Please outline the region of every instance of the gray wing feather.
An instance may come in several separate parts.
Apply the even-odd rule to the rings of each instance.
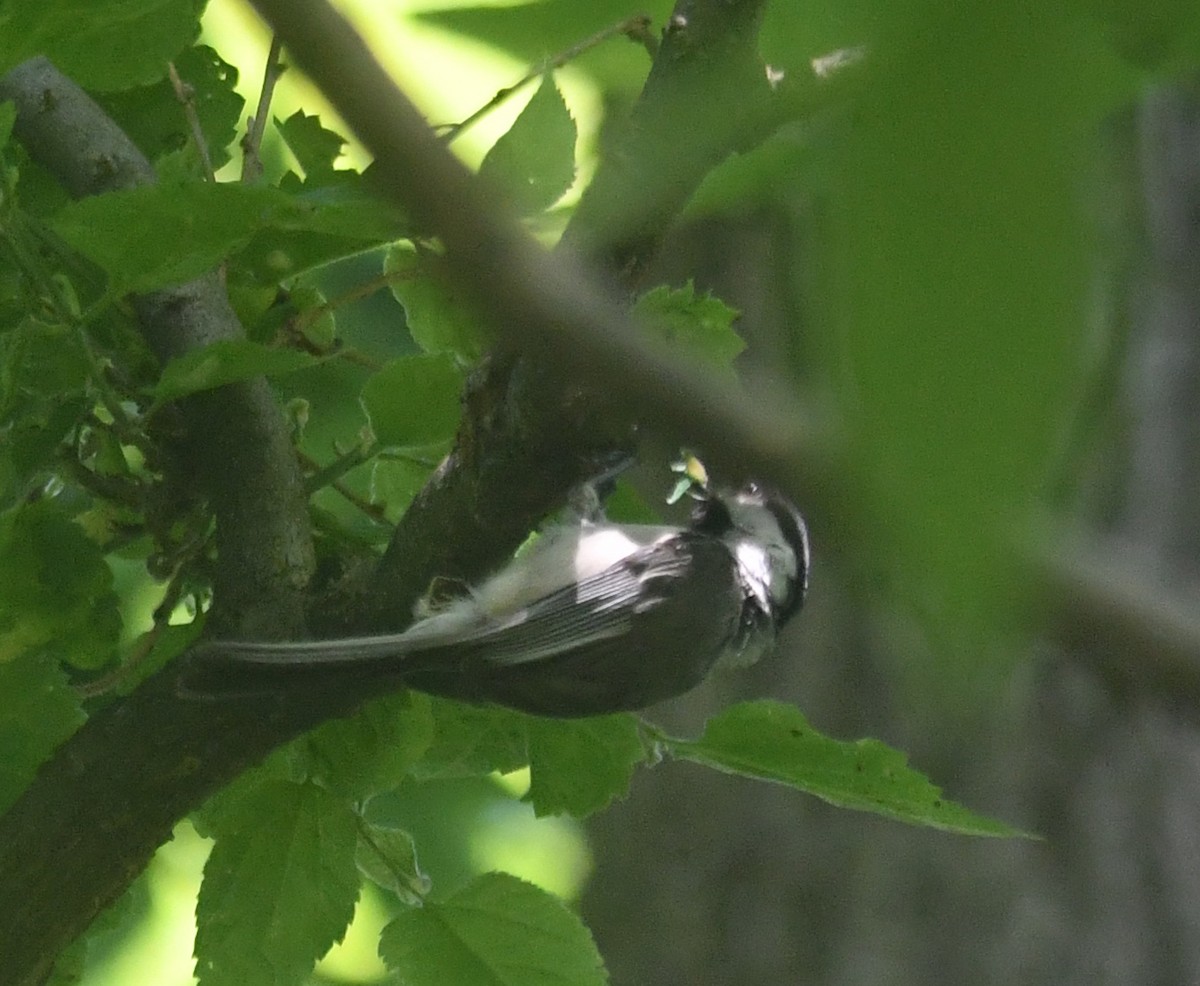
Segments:
[[[526,664],[605,640],[617,639],[628,632],[646,580],[680,574],[687,563],[676,554],[657,551],[654,545],[634,551],[624,562],[543,598],[514,616],[497,619],[481,614],[476,625],[461,625],[442,634],[419,623],[408,631],[396,634],[282,643],[243,641],[213,641],[197,649],[196,658],[246,666],[311,668],[344,665],[400,666],[415,657],[452,649],[469,652],[499,667]]]

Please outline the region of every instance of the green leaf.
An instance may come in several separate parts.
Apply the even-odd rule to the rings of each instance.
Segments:
[[[413,245],[402,240],[389,249],[384,259],[384,272],[392,277],[390,290],[404,309],[407,327],[415,342],[427,353],[452,353],[463,362],[470,363],[477,361],[485,350],[485,339],[472,312],[443,280],[431,276]]]
[[[114,293],[141,292],[194,279],[249,243],[262,230],[284,231],[293,236],[304,233],[339,238],[344,253],[347,239],[359,244],[381,242],[395,235],[395,216],[364,193],[335,188],[292,194],[272,187],[197,181],[179,184],[162,183],[90,197],[66,205],[57,213],[52,226],[69,244],[108,272]],[[276,279],[299,270],[294,260],[286,255],[268,260]]]
[[[56,747],[76,730],[85,719],[77,692],[70,687],[60,663],[45,655],[29,655],[0,664],[0,748],[5,752],[0,761],[0,812],[5,811],[32,780],[38,767]]]
[[[276,118],[274,122],[281,135],[303,170],[308,182],[319,182],[332,176],[335,170],[334,165],[342,151],[345,141],[340,135],[323,127],[317,115],[309,115],[302,110],[298,110],[284,122]]]
[[[410,834],[404,830],[365,823],[361,827],[356,859],[359,870],[376,884],[394,894],[403,902],[412,906],[419,906],[432,887],[429,877],[421,871],[417,859],[415,845]]]
[[[44,421],[55,403],[62,401],[73,403],[83,396],[90,372],[90,365],[76,330],[62,325],[45,323],[28,316],[12,330],[0,336],[0,425],[27,415]]]
[[[80,527],[46,503],[31,503],[0,515],[0,662],[8,661],[28,651],[49,648],[58,657],[81,668],[97,668],[113,655],[121,625],[111,572],[97,545],[86,537]]]
[[[267,780],[222,817],[215,845],[206,865],[197,906],[197,973],[201,986],[236,983],[240,986],[280,986],[301,981],[319,957],[343,936],[354,911],[361,881],[354,861],[357,844],[357,817],[345,803],[316,785]]]
[[[840,807],[872,812],[903,822],[977,836],[1015,837],[1025,835],[1003,823],[980,816],[942,797],[941,791],[908,765],[904,754],[872,739],[843,743],[816,733],[797,709],[775,701],[740,703],[710,720],[699,740],[664,739],[664,750],[676,758],[693,761],[730,773],[788,785]]]
[[[320,364],[321,359],[296,350],[277,349],[247,340],[221,340],[172,360],[165,367],[154,392],[155,400],[161,403],[213,388],[261,376],[281,376]]]
[[[156,166],[160,179],[165,179],[167,173],[200,177],[199,156],[188,122],[170,81],[164,78],[150,85],[99,95],[97,101]],[[230,159],[230,147],[236,138],[245,100],[235,90],[238,78],[237,69],[220,58],[213,49],[204,44],[182,50],[174,59],[178,75],[192,93],[191,100],[214,168],[219,168]],[[179,157],[164,166],[167,155]]]
[[[604,808],[615,798],[626,795],[634,769],[648,757],[637,717],[625,714],[570,720],[558,720],[530,717],[528,735],[531,781],[526,800],[531,802],[538,816],[566,813],[582,817]]]
[[[551,76],[547,73],[540,86],[507,133],[498,140],[482,161],[479,172],[481,178],[503,191],[520,214],[533,215],[550,207],[565,194],[574,181],[576,130],[575,124]]]
[[[10,101],[0,102],[0,150],[8,143],[11,136],[13,126],[16,120],[16,106]]]
[[[648,0],[635,6],[624,0],[544,0],[540,2],[498,6],[489,1],[475,5],[435,8],[431,5],[413,14],[414,19],[442,30],[454,32],[510,54],[521,64],[539,64],[549,52],[562,51],[630,16],[634,9],[648,14],[656,25],[665,23],[674,5],[671,0]],[[625,93],[631,101],[642,87],[650,61],[644,46],[619,37],[590,50],[572,62],[573,67],[582,68],[596,79],[598,89],[608,94]]]
[[[745,347],[744,341],[731,328],[739,313],[708,293],[698,296],[690,279],[683,288],[672,289],[664,285],[655,288],[640,297],[634,307],[634,313],[645,321],[650,330],[671,344],[717,367],[729,367]]]
[[[87,89],[106,91],[150,83],[165,76],[167,62],[196,37],[199,29],[198,19],[199,5],[189,0],[41,0],[37,3],[17,2],[6,4],[0,19],[0,73],[35,55],[46,55],[59,70]]]
[[[449,357],[420,355],[393,360],[367,381],[362,390],[361,400],[379,444],[386,446],[419,446],[450,441],[456,432],[461,414],[460,395],[464,379],[461,371]]]
[[[433,741],[422,759],[413,765],[412,774],[420,780],[484,776],[496,771],[506,773],[527,765],[529,761],[527,750],[527,728],[531,717],[499,707],[470,705],[435,697],[431,699],[435,727]]]
[[[380,792],[394,788],[404,779],[410,766],[424,754],[432,741],[434,725],[428,697],[414,692],[403,692],[370,702],[350,718],[330,721],[298,740],[293,754],[305,760],[309,777],[331,791],[355,801],[363,801]]]
[[[53,220],[54,229],[73,247],[103,268],[109,275],[115,292],[145,291],[167,285],[186,282],[213,268],[236,248],[248,242],[255,229],[266,222],[270,210],[281,207],[281,193],[269,188],[199,182],[177,185],[157,184],[85,198],[66,205]]]
[[[371,502],[384,505],[388,519],[394,523],[401,517],[430,476],[433,467],[403,455],[390,455],[385,452],[375,458],[371,464],[369,491]],[[440,443],[430,450],[429,460],[436,462],[444,453],[444,445]],[[414,454],[420,454],[414,448]]]
[[[608,979],[591,935],[576,915],[557,898],[508,874],[493,873],[480,876],[449,898],[404,912],[383,930],[379,952],[390,968],[397,972],[407,986],[545,986],[602,986]]]

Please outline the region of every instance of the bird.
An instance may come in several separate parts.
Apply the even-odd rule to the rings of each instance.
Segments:
[[[773,647],[778,631],[799,611],[807,593],[811,561],[808,528],[799,510],[787,497],[754,482],[733,490],[701,489],[686,525],[625,524],[584,518],[551,527],[497,572],[397,633],[288,642],[214,639],[192,650],[193,682],[185,690],[194,697],[212,698],[287,688],[306,681],[332,687],[339,677],[349,682],[381,679],[428,693],[477,704],[494,704],[541,716],[571,718],[642,709],[693,689],[715,668],[750,665]]]

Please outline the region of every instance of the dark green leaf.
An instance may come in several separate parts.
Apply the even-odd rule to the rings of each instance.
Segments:
[[[83,668],[97,667],[112,656],[119,634],[121,622],[112,588],[112,574],[97,545],[87,538],[79,526],[45,503],[31,503],[0,515],[0,663],[30,651],[47,647],[57,657]]]
[[[269,229],[354,239],[360,249],[364,242],[378,243],[390,236],[395,223],[389,211],[367,196],[336,188],[295,195],[274,188],[231,183],[192,182],[183,184],[158,184],[86,198],[66,205],[55,217],[54,228],[69,244],[103,268],[110,277],[114,292],[144,291],[193,279],[251,242],[256,232]],[[277,280],[300,269],[294,258],[286,255],[267,259]]]
[[[27,318],[12,330],[0,336],[0,424],[29,416],[43,422],[50,415],[52,405],[66,401],[73,404],[83,395],[90,371],[89,361],[75,329]]]
[[[901,821],[969,835],[1011,837],[1024,834],[1003,823],[978,815],[949,800],[922,775],[909,767],[904,754],[872,739],[843,743],[816,733],[797,709],[778,702],[761,701],[740,704],[709,720],[699,741],[665,739],[664,750],[676,758],[694,761],[723,771],[787,785],[812,794],[836,806],[877,813]]]
[[[546,74],[542,83],[507,133],[498,140],[485,157],[480,168],[480,177],[502,191],[521,215],[533,215],[550,207],[569,189],[574,180],[576,126],[550,74]]]
[[[735,357],[746,347],[744,341],[733,331],[732,326],[739,313],[708,293],[698,297],[690,280],[683,288],[671,289],[665,285],[654,288],[639,298],[634,307],[635,314],[641,317],[652,331],[666,340],[669,344],[716,366],[730,367]]]
[[[529,757],[531,773],[530,788],[526,798],[539,816],[566,813],[582,817],[604,808],[615,798],[626,795],[634,768],[646,760],[647,752],[641,736],[638,720],[632,715],[623,714],[571,720],[559,720],[530,717],[528,728]]]
[[[47,55],[57,68],[83,87],[106,92],[150,83],[165,76],[166,64],[197,36],[201,5],[189,0],[42,0],[36,3],[17,2],[6,4],[0,39],[0,73],[35,55]]]
[[[334,165],[341,152],[345,142],[340,135],[323,127],[318,116],[307,114],[302,110],[298,110],[285,121],[275,120],[275,125],[300,165],[308,182],[319,182],[330,177],[334,171]]]
[[[435,726],[433,742],[422,759],[413,766],[412,773],[420,779],[429,779],[484,776],[495,771],[506,773],[527,765],[527,729],[530,717],[503,708],[475,706],[433,697],[432,704]]]
[[[146,156],[156,163],[160,179],[164,179],[167,171],[180,176],[200,177],[199,157],[187,118],[169,80],[164,78],[151,85],[100,95],[97,101],[133,140]],[[230,148],[236,137],[245,100],[235,91],[238,77],[237,69],[222,60],[213,49],[204,44],[182,50],[175,58],[176,69],[182,81],[192,92],[191,100],[214,168],[219,168],[230,159]],[[164,167],[163,158],[172,153],[187,161],[187,170],[178,162]]]
[[[331,945],[341,939],[353,914],[360,883],[354,859],[357,845],[357,818],[346,804],[316,785],[267,780],[223,816],[215,845],[207,862],[197,906],[197,974],[201,985],[275,986],[299,982]]]
[[[5,752],[0,761],[0,812],[5,811],[32,780],[37,768],[55,748],[81,725],[85,719],[78,694],[70,687],[59,663],[46,655],[28,655],[0,662],[0,735],[0,748]],[[7,623],[8,614],[0,614],[0,621]]]
[[[444,901],[431,901],[403,913],[383,930],[379,952],[388,966],[399,974],[406,986],[443,986],[450,983],[477,986],[602,986],[608,979],[591,935],[575,914],[553,896],[508,874],[493,873],[481,876]]]
[[[432,741],[434,725],[428,697],[417,693],[405,692],[371,701],[350,718],[330,721],[298,741],[292,755],[304,758],[309,777],[334,792],[355,801],[363,801],[380,792],[394,788],[403,780],[412,764],[424,754]]]
[[[171,361],[165,368],[155,390],[155,401],[165,402],[208,389],[261,376],[280,376],[317,365],[322,360],[296,350],[276,349],[246,340],[222,340],[188,353]]]
[[[378,442],[385,446],[419,446],[449,441],[456,431],[461,414],[460,395],[463,383],[463,374],[449,358],[442,356],[414,356],[392,360],[378,373],[372,376],[363,387],[361,400]]]
[[[0,150],[8,143],[11,136],[12,128],[16,119],[16,106],[11,102],[0,102]]]
[[[180,185],[158,184],[86,198],[69,204],[54,218],[54,228],[67,242],[108,272],[115,292],[144,291],[193,279],[215,266],[238,247],[246,244],[256,229],[270,221],[271,212],[288,204],[285,196],[273,189],[240,185],[197,182]]]

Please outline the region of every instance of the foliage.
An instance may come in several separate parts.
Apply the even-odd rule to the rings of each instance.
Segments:
[[[163,455],[177,400],[264,374],[289,398],[298,444],[313,466],[314,522],[332,547],[384,546],[390,532],[377,518],[403,509],[456,435],[464,377],[487,350],[487,324],[436,277],[441,246],[375,195],[364,175],[339,165],[344,142],[315,112],[274,119],[275,154],[290,153],[299,171],[275,169],[260,184],[205,180],[194,139],[164,69],[170,59],[192,89],[198,127],[215,167],[239,160],[237,71],[197,38],[200,4],[184,0],[60,0],[1,12],[0,72],[43,52],[94,94],[158,169],[160,183],[69,202],[11,135],[12,107],[0,104],[0,686],[5,695],[0,803],[8,806],[91,705],[79,697],[124,687],[188,643],[172,625],[196,621],[207,607],[212,525],[205,505],[175,483]],[[893,5],[861,2],[770,6],[762,42],[769,60],[795,78],[830,47],[865,44],[868,61],[852,115],[834,98],[717,167],[690,205],[690,215],[727,214],[806,195],[825,202],[818,272],[792,271],[812,310],[801,349],[810,376],[838,408],[857,523],[832,527],[851,566],[877,574],[961,657],[1020,612],[1021,588],[1003,553],[1004,540],[1044,485],[1061,423],[1078,397],[1088,237],[1077,210],[1079,139],[1145,75],[1195,63],[1196,16],[1164,6],[1147,22],[1119,3],[1057,5],[1032,14],[1024,3]],[[816,734],[796,710],[769,702],[740,705],[713,719],[699,739],[672,738],[632,714],[563,723],[410,695],[381,700],[290,745],[209,805],[198,821],[216,839],[200,900],[197,945],[201,983],[295,983],[346,929],[363,876],[396,895],[398,915],[382,936],[382,956],[407,982],[602,983],[603,966],[580,920],[547,892],[498,873],[460,888],[430,888],[410,838],[371,820],[370,798],[421,780],[531,769],[527,799],[538,814],[588,815],[625,794],[633,770],[666,756],[791,786],[842,806],[977,836],[1017,834],[948,801],[897,753],[874,741],[844,744]],[[577,125],[550,73],[480,169],[532,221],[544,221],[576,179]],[[146,350],[125,295],[171,286],[220,266],[248,339],[216,342],[159,367]],[[531,61],[626,13],[622,4],[549,0],[540,4],[428,14],[426,18]],[[742,348],[732,308],[688,285],[649,287],[633,308],[679,350],[729,368]],[[386,331],[368,331],[324,292],[329,264],[365,257],[401,308]],[[580,63],[612,92],[637,92],[646,61],[606,47]],[[116,587],[109,562],[143,564],[153,579]],[[131,602],[150,588],[164,603],[149,621]]]

